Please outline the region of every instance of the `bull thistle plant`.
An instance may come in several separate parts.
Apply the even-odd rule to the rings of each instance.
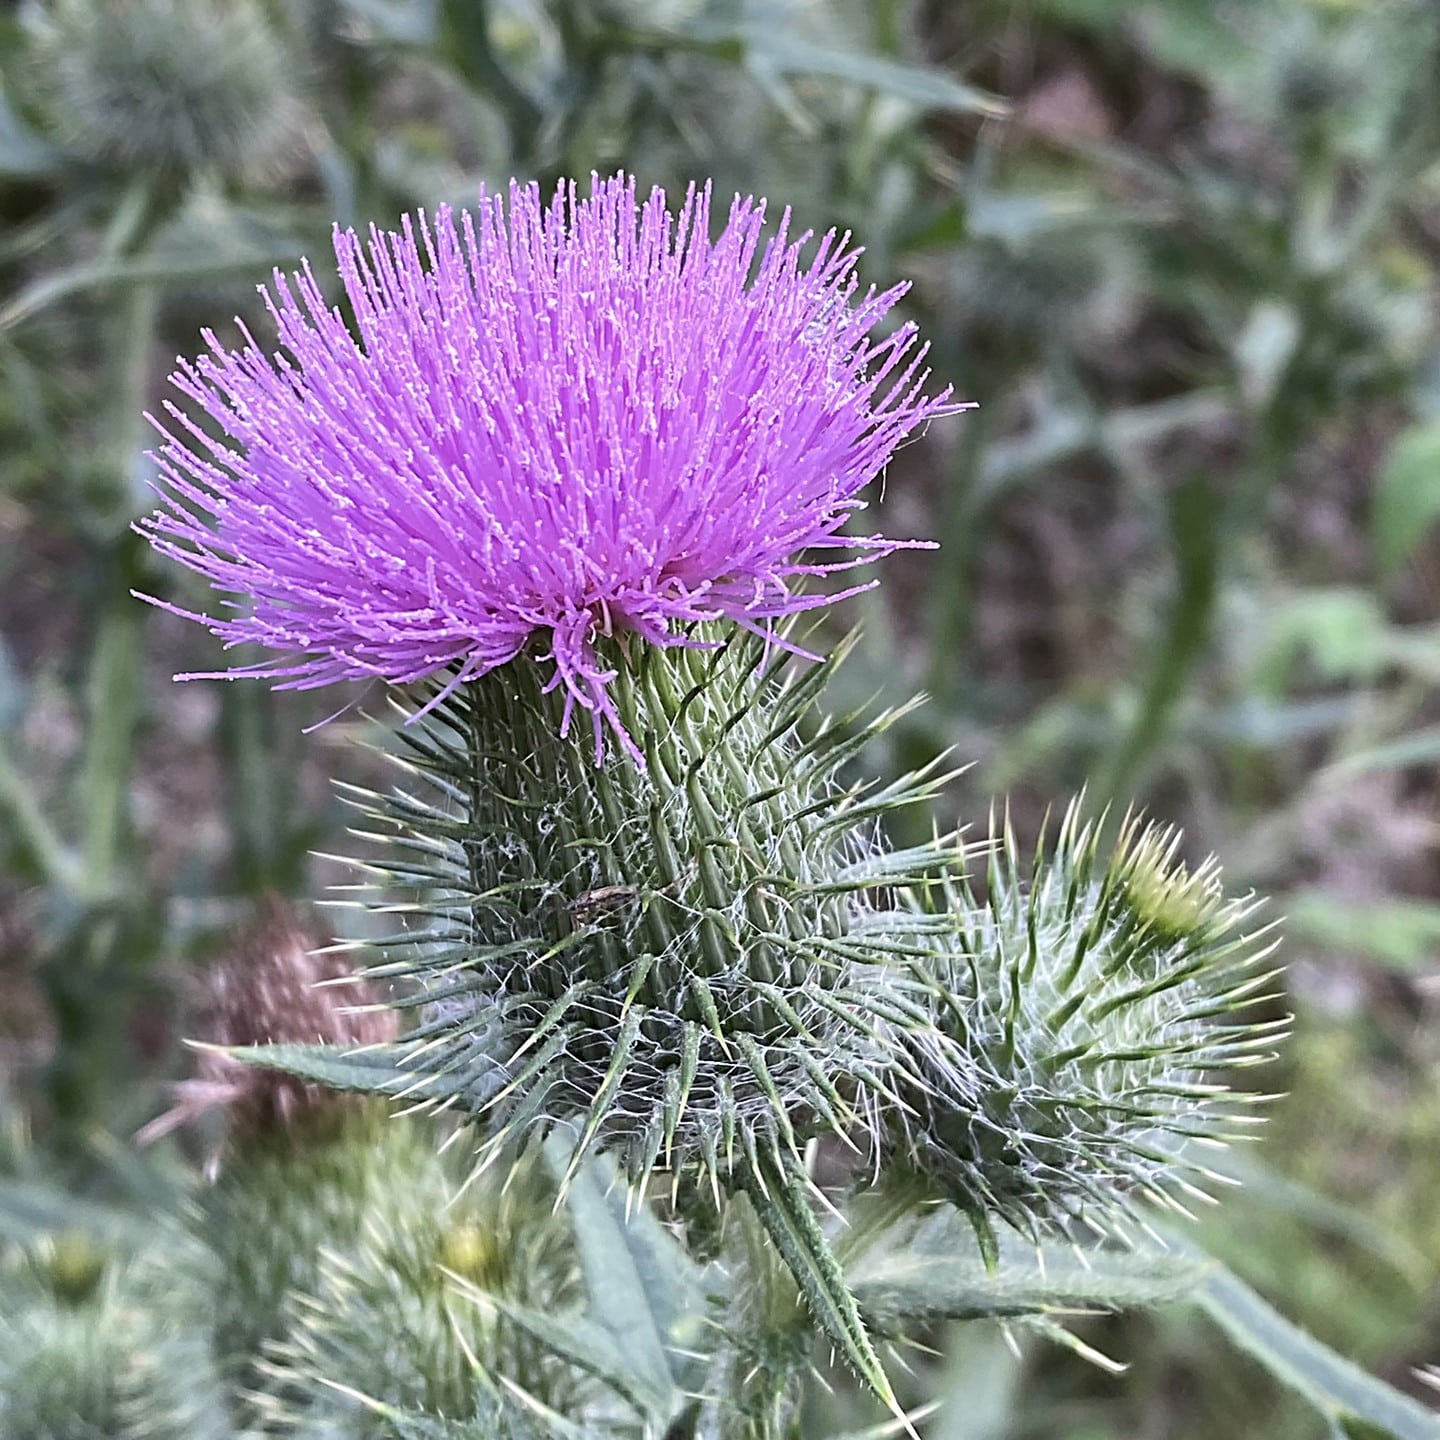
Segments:
[[[220,344],[178,370],[160,430],[163,507],[140,525],[157,550],[198,572],[226,599],[203,620],[226,645],[260,644],[271,658],[223,672],[301,688],[360,681],[385,686],[401,779],[390,793],[355,792],[363,833],[385,845],[365,866],[374,905],[406,918],[363,975],[399,1020],[299,1036],[283,1027],[226,1057],[314,1084],[361,1091],[441,1114],[480,1188],[543,1155],[550,1207],[596,1206],[596,1185],[667,1224],[651,1236],[680,1274],[705,1273],[702,1328],[663,1334],[680,1408],[671,1414],[640,1384],[611,1386],[632,1405],[624,1424],[562,1385],[522,1414],[541,1433],[793,1434],[799,1376],[830,1347],[900,1416],[883,1347],[902,1337],[904,1314],[864,1285],[864,1257],[946,1214],[986,1274],[1019,1264],[1014,1237],[1104,1248],[1145,1236],[1156,1210],[1204,1190],[1203,1150],[1249,1118],[1225,1073],[1265,1058],[1280,1023],[1249,1007],[1267,994],[1269,941],[1249,902],[1225,899],[1213,864],[1187,870],[1173,835],[1131,820],[1107,847],[1105,823],[1074,808],[1028,863],[1003,824],[982,842],[947,833],[907,850],[886,841],[887,819],[936,800],[947,778],[940,763],[889,784],[857,777],[855,763],[896,712],[832,721],[816,709],[845,645],[825,657],[802,617],[859,589],[842,578],[907,543],[843,528],[899,444],[954,405],[930,386],[920,338],[889,318],[905,287],[862,288],[849,236],[768,232],[765,206],[738,197],[715,238],[709,188],[692,189],[678,208],[621,176],[543,197],[533,185],[361,239],[336,233],[342,309],[308,266],[268,295],[277,343]],[[367,1352],[336,1336],[357,1304],[372,1328],[419,1306],[437,1337],[450,1331],[373,1254],[404,1251],[393,1209],[362,1258],[330,1262],[316,1302],[266,1372],[315,1371]],[[503,1382],[475,1412],[392,1384],[428,1417],[383,1434],[520,1434]],[[582,1316],[568,1333],[486,1300],[593,1379],[603,1371]],[[330,1379],[353,1398],[392,1360],[378,1355]]]

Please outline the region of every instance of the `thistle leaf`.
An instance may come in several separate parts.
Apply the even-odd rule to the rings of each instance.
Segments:
[[[227,1048],[224,1054],[247,1065],[278,1070],[315,1084],[346,1092],[388,1096],[425,1098],[440,1091],[440,1078],[406,1068],[405,1061],[414,1051],[404,1045],[359,1049],[327,1045],[276,1044]]]
[[[642,1414],[658,1416],[668,1414],[672,1393],[668,1381],[658,1386],[652,1377],[636,1373],[627,1354],[610,1331],[587,1317],[568,1316],[558,1318],[534,1308],[501,1299],[492,1299],[496,1308],[553,1354],[599,1380]]]
[[[897,1417],[903,1414],[861,1315],[860,1307],[811,1207],[805,1176],[770,1163],[745,1183],[753,1209],[793,1275],[818,1326],[847,1363]]]
[[[1196,1299],[1207,1315],[1239,1346],[1314,1407],[1341,1434],[1374,1433],[1400,1440],[1436,1440],[1440,1435],[1440,1414],[1376,1379],[1288,1321],[1228,1269],[1215,1266],[1202,1285]]]
[[[1000,1236],[993,1266],[976,1251],[964,1219],[952,1211],[934,1216],[891,1247],[873,1247],[846,1275],[866,1318],[885,1332],[905,1324],[940,1319],[1001,1319],[1089,1310],[1122,1310],[1191,1297],[1214,1265],[1205,1257],[1151,1246],[1128,1249],[1116,1246],[1050,1243],[1035,1247],[1011,1232]]]
[[[697,1380],[695,1360],[684,1356],[702,1350],[707,1293],[699,1270],[641,1200],[630,1193],[612,1165],[599,1158],[584,1167],[570,1180],[566,1203],[588,1295],[588,1323],[608,1334],[616,1351],[651,1394],[661,1398],[655,1409],[669,1416],[679,1409]],[[568,1163],[562,1147],[550,1146],[551,1168],[557,1177],[565,1175]]]

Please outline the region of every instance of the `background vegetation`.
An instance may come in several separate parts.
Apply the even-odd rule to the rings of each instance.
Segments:
[[[972,764],[946,804],[975,821],[1002,795],[1025,833],[1075,789],[1184,824],[1193,853],[1220,852],[1233,888],[1269,891],[1286,920],[1294,1027],[1263,1147],[1225,1162],[1248,1181],[1206,1224],[1206,1241],[1270,1298],[1346,1355],[1422,1394],[1412,1368],[1440,1357],[1440,828],[1440,622],[1440,328],[1440,19],[1425,0],[57,0],[0,13],[0,1170],[10,1175],[0,1232],[23,1226],[20,1183],[135,1204],[187,1173],[184,1144],[141,1162],[127,1137],[165,1106],[162,1085],[182,1072],[183,987],[269,895],[315,897],[338,873],[313,853],[346,846],[330,775],[358,777],[354,715],[302,737],[336,700],[271,695],[255,684],[172,686],[170,675],[221,663],[205,632],[130,598],[136,588],[189,604],[187,578],[155,563],[128,525],[150,505],[143,410],[158,403],[172,355],[196,349],[198,328],[261,315],[255,284],[307,254],[323,269],[331,222],[359,226],[507,181],[633,169],[643,182],[765,194],[811,228],[852,228],[866,243],[868,281],[914,280],[905,308],[931,338],[934,370],[980,410],[936,424],[898,459],[868,523],[942,544],[889,561],[885,586],[852,608],[865,636],[833,702],[931,692],[870,764],[898,770],[948,746]],[[953,1403],[926,1428],[940,1438],[1320,1436],[1323,1426],[1187,1312],[1080,1326],[1087,1342],[1133,1363],[1119,1379],[1052,1348],[1009,1347],[991,1326],[957,1328],[915,1365]]]

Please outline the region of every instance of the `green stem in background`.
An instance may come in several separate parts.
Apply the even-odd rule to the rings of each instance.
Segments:
[[[585,123],[590,114],[589,103],[599,90],[611,43],[604,34],[593,31],[584,12],[571,3],[560,6],[556,15],[565,61],[564,91],[558,102],[559,117],[547,137],[547,151],[555,157],[555,163],[544,177],[546,183],[555,182],[573,172],[584,173],[585,157],[593,153],[593,136],[584,132]]]
[[[1093,792],[1098,806],[1128,797],[1138,786],[1138,774],[1166,735],[1175,710],[1184,695],[1188,677],[1205,653],[1211,631],[1227,527],[1219,500],[1205,480],[1192,476],[1175,492],[1170,505],[1170,536],[1177,569],[1175,588],[1132,728],[1113,752]]]
[[[940,528],[939,576],[931,630],[933,666],[928,689],[939,698],[956,704],[967,668],[962,662],[972,618],[971,593],[973,566],[985,534],[988,509],[1009,492],[1042,477],[1046,469],[1094,451],[1106,456],[1127,452],[1229,415],[1234,402],[1220,391],[1199,390],[1170,399],[1133,406],[1094,419],[1076,413],[1011,439],[991,441],[993,410],[983,406],[965,417],[960,450],[949,483],[949,493]]]
[[[157,308],[156,291],[143,282],[122,295],[114,318],[114,407],[108,425],[110,491],[98,525],[106,540],[102,561],[106,571],[87,685],[88,730],[79,777],[79,811],[84,817],[85,882],[88,893],[97,899],[109,896],[115,888],[117,859],[125,822],[125,806],[139,712],[143,642],[143,611],[129,596],[141,578],[144,545],[129,528],[137,509],[135,466],[144,438]],[[131,261],[140,254],[168,215],[171,203],[158,179],[142,179],[128,190],[116,210],[101,249],[105,261]]]
[[[108,487],[90,531],[100,583],[86,683],[87,731],[77,778],[76,808],[81,827],[80,897],[86,908],[73,919],[74,931],[50,956],[43,979],[57,1026],[56,1059],[46,1079],[58,1152],[83,1162],[90,1130],[106,1112],[129,1008],[106,978],[126,966],[129,955],[151,949],[136,938],[155,923],[133,856],[125,850],[129,820],[128,796],[142,699],[143,609],[129,594],[141,579],[144,543],[128,528],[136,510],[135,467],[142,440],[157,304],[153,288],[143,284],[125,293],[112,322],[114,407],[106,418]],[[159,181],[139,181],[120,201],[101,249],[106,259],[127,260],[141,251],[166,217],[171,203]]]
[[[127,819],[126,801],[141,701],[140,691],[143,654],[143,616],[138,605],[128,599],[129,588],[139,580],[140,538],[128,536],[119,541],[108,559],[116,581],[105,589],[112,598],[100,617],[92,651],[88,682],[86,742],[78,780],[83,824],[84,890],[92,900],[101,901],[114,896],[118,889],[119,856]]]
[[[898,0],[872,0],[870,18],[873,47],[878,53],[903,57],[905,52],[904,33],[904,20]]]
[[[0,814],[6,818],[10,835],[20,853],[44,880],[67,894],[73,894],[81,887],[82,871],[77,857],[51,825],[25,778],[15,766],[0,736]]]
[[[1255,419],[1255,432],[1250,461],[1239,479],[1221,522],[1229,535],[1232,549],[1247,535],[1255,533],[1264,523],[1270,497],[1286,475],[1312,417],[1306,406],[1290,395],[1283,376],[1276,386],[1274,396]],[[1306,342],[1304,331],[1296,344],[1296,354],[1301,353]],[[1302,317],[1308,312],[1302,307]]]
[[[1092,791],[1098,803],[1111,806],[1115,815],[1143,788],[1145,768],[1164,743],[1191,677],[1208,652],[1222,580],[1248,535],[1254,534],[1264,523],[1266,505],[1299,441],[1302,411],[1287,401],[1283,384],[1257,417],[1251,458],[1232,493],[1223,498],[1198,476],[1185,481],[1170,500],[1169,529],[1176,574],[1174,594],[1155,645],[1133,725],[1110,754]]]
[[[953,708],[970,667],[962,659],[969,641],[973,615],[972,596],[974,564],[984,530],[984,512],[988,499],[982,476],[991,426],[990,411],[983,407],[967,416],[961,433],[960,448],[947,480],[948,489],[939,526],[940,560],[933,582],[930,692],[947,708]]]
[[[1206,653],[1218,593],[1225,569],[1233,564],[1247,537],[1262,531],[1270,498],[1286,476],[1309,423],[1310,408],[1302,391],[1305,356],[1335,306],[1333,293],[1346,264],[1391,211],[1395,193],[1378,180],[1368,186],[1347,231],[1337,229],[1337,160],[1327,150],[1311,148],[1300,153],[1301,181],[1288,218],[1294,283],[1288,301],[1297,325],[1252,417],[1253,433],[1249,459],[1227,501],[1210,498],[1193,479],[1177,494],[1171,513],[1172,548],[1177,560],[1177,591],[1159,641],[1134,725],[1112,754],[1095,793],[1102,803],[1129,798],[1141,785],[1141,770],[1163,743],[1190,676]]]
[[[116,883],[116,863],[125,821],[125,804],[141,702],[140,690],[143,653],[143,611],[129,596],[141,578],[143,542],[128,529],[136,508],[133,471],[142,441],[143,414],[148,396],[157,297],[148,285],[126,294],[117,321],[117,404],[111,432],[115,437],[112,462],[113,486],[101,524],[112,537],[103,560],[107,571],[87,684],[88,729],[79,779],[80,811],[84,818],[84,853],[87,891],[96,898],[111,895]]]
[[[498,106],[505,118],[516,155],[533,154],[546,118],[540,108],[514,81],[496,57],[490,35],[490,6],[487,0],[441,0],[440,22],[446,48],[461,76],[473,90]]]

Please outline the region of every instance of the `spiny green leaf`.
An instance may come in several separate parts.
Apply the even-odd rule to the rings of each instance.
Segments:
[[[1082,1309],[1122,1310],[1176,1300],[1191,1294],[1213,1264],[1205,1258],[1172,1250],[1067,1245],[1057,1242],[1034,1247],[1012,1233],[997,1235],[993,1264],[981,1252],[964,1219],[953,1210],[927,1221],[903,1243],[888,1248],[877,1246],[868,1251],[846,1276],[865,1314],[879,1323],[891,1324],[939,1318],[992,1319],[1060,1313]]]
[[[861,1315],[860,1307],[812,1209],[802,1176],[794,1171],[782,1172],[774,1163],[762,1164],[759,1171],[745,1174],[746,1189],[757,1216],[784,1259],[806,1299],[816,1323],[855,1372],[896,1416],[902,1412]]]
[[[666,1404],[678,1408],[684,1391],[693,1381],[693,1362],[688,1363],[680,1351],[699,1351],[707,1292],[699,1270],[640,1198],[631,1193],[610,1162],[601,1159],[586,1165],[571,1181],[566,1203],[586,1284],[589,1320],[610,1336],[616,1348],[655,1395],[670,1395]],[[548,1152],[554,1172],[563,1176],[568,1162],[564,1146],[552,1142]]]
[[[405,1068],[404,1057],[412,1051],[404,1046],[357,1050],[325,1045],[275,1044],[258,1046],[228,1048],[224,1053],[237,1061],[260,1068],[276,1069],[311,1083],[346,1092],[422,1098],[443,1093],[443,1077],[420,1074]]]

